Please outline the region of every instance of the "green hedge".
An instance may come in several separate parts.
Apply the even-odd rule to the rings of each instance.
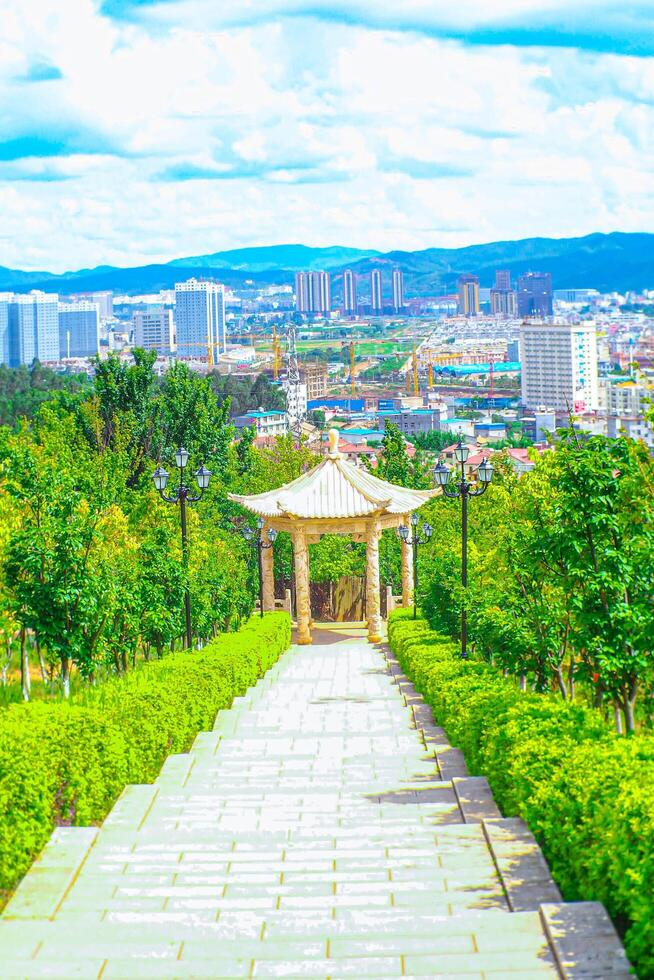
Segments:
[[[179,653],[142,665],[130,675],[109,681],[89,694],[82,704],[37,702],[12,706],[0,713],[0,907],[40,851],[56,825],[86,825],[101,822],[126,784],[153,782],[168,754],[187,751],[197,733],[212,727],[216,713],[258,680],[291,643],[290,619],[286,613],[270,613],[261,618],[252,618],[239,632],[220,635],[201,651]]]
[[[411,620],[406,610],[398,610],[389,619],[389,642],[403,669],[432,708],[436,722],[442,725],[453,743],[463,750],[471,773],[485,775],[505,816],[523,816],[539,841],[566,900],[598,900],[603,902],[624,937],[627,953],[642,980],[654,979],[654,738],[650,736],[618,737],[594,709],[566,702],[556,695],[523,692],[489,664],[459,658],[457,644],[431,630],[423,620]]]

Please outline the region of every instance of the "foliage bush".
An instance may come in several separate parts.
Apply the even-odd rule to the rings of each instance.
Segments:
[[[642,980],[654,979],[654,736],[617,736],[595,710],[550,695],[521,691],[514,679],[506,678],[488,663],[459,659],[455,642],[432,631],[423,619],[414,621],[407,610],[394,611],[389,622],[389,642],[402,667],[432,707],[436,721],[443,726],[452,742],[463,750],[471,773],[486,775],[504,815],[524,817],[539,841],[566,900],[597,900],[603,902],[624,937],[627,952]]]
[[[145,664],[123,678],[113,679],[86,695],[83,702],[15,704],[0,714],[0,898],[14,887],[48,839],[55,825],[85,825],[101,822],[126,784],[153,782],[168,754],[187,751],[197,732],[211,727],[217,711],[230,705],[234,697],[241,695],[273,664],[290,643],[290,620],[286,613],[270,613],[250,621],[237,633],[221,634],[200,651],[178,653]]]

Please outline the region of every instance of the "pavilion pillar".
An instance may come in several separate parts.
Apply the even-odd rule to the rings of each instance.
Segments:
[[[366,555],[366,613],[368,625],[368,640],[372,643],[380,642],[382,630],[380,597],[379,552],[379,544],[381,536],[381,523],[378,517],[368,521],[366,537],[367,546]]]
[[[306,531],[301,525],[292,532],[294,559],[296,596],[297,640],[300,645],[310,644],[312,640],[310,626],[311,618],[310,605],[309,558]]]
[[[274,582],[274,564],[273,547],[267,547],[262,549],[263,609],[265,611],[274,611],[275,607]]]
[[[413,566],[412,545],[401,539],[401,562],[402,584],[402,606],[406,608],[411,607],[413,603],[414,585]],[[402,522],[404,526],[411,528],[410,518],[410,514],[403,515]]]

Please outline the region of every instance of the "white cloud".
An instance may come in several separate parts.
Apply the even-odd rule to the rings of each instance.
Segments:
[[[313,17],[267,20],[273,1],[211,5],[223,21],[238,20],[240,25],[202,31],[190,28],[203,3],[161,4],[139,21],[111,21],[89,0],[32,0],[30,6],[12,0],[0,49],[0,92],[5,152],[0,151],[0,205],[3,209],[0,264],[53,270],[104,263],[134,264],[248,244],[297,241],[391,248],[416,248],[522,236],[582,234],[595,230],[644,230],[654,218],[653,182],[654,66],[653,59],[510,46],[474,46],[409,30],[372,29]],[[402,7],[403,18],[437,16],[458,23],[486,20],[489,5],[470,0],[454,6],[410,1]],[[526,11],[524,2],[493,3],[493,20]],[[529,10],[541,14],[563,9],[560,0],[537,2]],[[369,4],[351,7],[352,19],[370,15]],[[49,67],[30,74],[44,81],[25,82],[33,65]]]

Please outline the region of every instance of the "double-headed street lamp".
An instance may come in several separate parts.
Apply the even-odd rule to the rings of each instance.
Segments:
[[[185,598],[186,646],[189,651],[192,647],[191,624],[191,612],[190,595],[188,579],[188,556],[186,510],[186,503],[199,501],[208,487],[212,473],[202,465],[194,474],[200,493],[193,493],[190,488],[185,482],[185,469],[188,463],[189,453],[185,448],[181,447],[175,452],[175,459],[179,472],[179,486],[173,494],[169,495],[165,492],[169,477],[169,473],[160,466],[155,470],[152,477],[155,486],[162,498],[169,503],[180,503],[182,547],[182,554],[183,564],[186,575]]]
[[[413,572],[413,592],[414,598],[413,617],[415,620],[417,613],[418,567],[418,547],[426,543],[431,537],[433,528],[429,524],[425,522],[420,529],[418,528],[419,518],[417,513],[413,513],[411,517],[412,532],[406,525],[400,525],[397,529],[399,535],[403,542],[412,547]]]
[[[466,479],[465,466],[469,456],[470,448],[459,440],[454,450],[455,459],[460,465],[460,477],[450,483],[450,471],[440,460],[434,471],[436,484],[442,487],[444,495],[451,498],[461,498],[462,510],[462,566],[461,583],[464,590],[461,609],[461,656],[464,660],[468,657],[467,648],[467,617],[466,604],[467,576],[467,518],[468,498],[480,496],[487,490],[493,475],[493,466],[485,456],[477,469],[475,482],[470,482]]]
[[[260,612],[262,618],[264,614],[263,589],[263,569],[262,552],[267,549],[272,548],[278,532],[272,528],[268,530],[268,534],[269,542],[265,541],[262,533],[264,525],[264,521],[261,517],[257,519],[256,530],[247,525],[241,528],[241,532],[248,544],[257,549],[259,590]]]

